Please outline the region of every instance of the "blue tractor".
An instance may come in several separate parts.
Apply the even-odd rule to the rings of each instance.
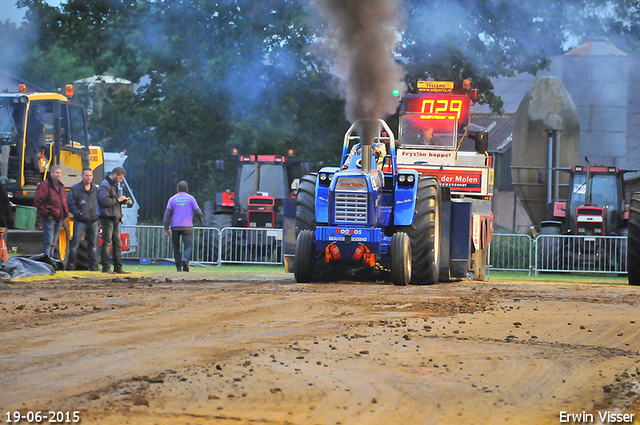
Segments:
[[[451,82],[428,82],[418,82],[418,93],[406,95],[401,102],[398,145],[388,125],[383,120],[358,120],[350,127],[344,137],[340,167],[324,167],[316,174],[304,175],[299,184],[296,206],[288,211],[289,223],[285,225],[285,242],[284,263],[287,272],[293,272],[298,283],[317,280],[326,271],[340,267],[355,270],[359,268],[381,270],[395,285],[430,284],[457,278],[466,278],[470,272],[474,279],[484,280],[493,226],[491,199],[493,192],[493,168],[491,156],[487,152],[488,138],[486,130],[470,123],[469,104],[477,99],[477,93],[466,80],[462,92],[456,92]],[[473,150],[460,149],[466,139],[476,140]]]
[[[442,187],[437,176],[423,175],[411,168],[398,169],[396,143],[392,132],[384,121],[380,120],[374,124],[379,129],[368,144],[357,133],[371,133],[360,129],[373,124],[356,121],[346,133],[342,151],[342,167],[324,167],[315,175],[305,175],[299,185],[296,215],[297,237],[295,247],[295,258],[284,259],[287,269],[294,272],[297,283],[313,281],[321,269],[333,266],[374,268],[388,272],[389,280],[397,285],[418,284],[430,284],[455,278],[466,277],[471,253],[471,202],[451,202],[449,187]],[[374,157],[371,147],[384,142],[387,153],[383,159]],[[342,169],[355,143],[362,143],[361,153],[353,154],[347,169]]]

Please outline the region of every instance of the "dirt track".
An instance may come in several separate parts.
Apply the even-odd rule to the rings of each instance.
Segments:
[[[640,424],[640,288],[627,286],[457,282],[425,287],[396,287],[384,284],[295,284],[290,274],[249,275],[243,278],[197,273],[119,279],[94,273],[75,279],[0,284],[0,419],[6,423],[8,411],[79,411],[82,424],[198,424],[202,423],[341,424],[547,424],[591,422],[562,422],[560,414],[592,414],[599,424],[599,412],[626,413]]]

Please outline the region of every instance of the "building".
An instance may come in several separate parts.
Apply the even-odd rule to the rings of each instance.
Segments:
[[[9,74],[5,72],[0,72],[0,90],[6,90],[9,92],[18,92],[19,86],[21,84],[26,84],[28,92],[42,92],[46,90],[36,85],[14,76]]]
[[[615,165],[623,169],[640,170],[640,76],[640,57],[629,55],[616,47],[607,38],[590,38],[587,42],[563,55],[552,57],[550,69],[538,72],[538,77],[550,76],[561,79],[577,108],[580,122],[580,147],[579,164],[586,164],[585,156],[593,163]],[[495,157],[496,177],[496,195],[494,201],[494,218],[497,229],[522,233],[528,227],[526,217],[522,217],[511,184],[510,160],[511,138],[513,131],[513,116],[524,96],[532,86],[536,77],[529,74],[521,74],[515,77],[502,77],[494,79],[495,94],[503,98],[505,115],[493,114],[487,105],[475,105],[472,109],[472,121],[486,127],[496,122],[494,128],[490,130],[490,153]],[[640,172],[631,172],[626,175],[627,185],[627,201],[631,191],[640,190]],[[513,208],[506,212],[502,210],[507,204],[506,199],[511,199]]]

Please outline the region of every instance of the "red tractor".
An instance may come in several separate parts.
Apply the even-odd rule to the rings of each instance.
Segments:
[[[611,166],[591,166],[588,162],[586,166],[575,166],[571,168],[568,195],[565,202],[556,202],[551,204],[548,219],[541,224],[541,234],[546,235],[570,235],[585,236],[584,241],[570,238],[551,238],[544,240],[539,249],[539,258],[543,269],[571,269],[588,271],[611,270],[617,262],[618,266],[626,261],[627,249],[623,239],[608,241],[597,237],[604,236],[626,236],[629,213],[624,196],[624,170]]]
[[[294,160],[292,149],[287,157],[279,155],[245,155],[239,156],[234,148],[234,156],[236,164],[236,179],[234,191],[228,190],[216,194],[215,202],[205,204],[205,225],[221,230],[225,228],[282,229],[283,224],[283,200],[296,196],[299,177],[311,170],[309,161]],[[260,233],[252,234],[236,229],[223,234],[223,260],[242,262],[248,256],[241,254],[248,249],[263,249],[266,241],[263,241]],[[216,164],[217,171],[224,171],[225,167],[224,160],[219,160]],[[215,237],[213,243],[218,243]],[[213,250],[217,252],[217,245]]]

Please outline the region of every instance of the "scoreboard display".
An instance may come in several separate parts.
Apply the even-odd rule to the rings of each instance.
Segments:
[[[466,122],[469,117],[469,99],[466,95],[446,94],[415,94],[417,95],[407,94],[404,99],[402,112],[405,114],[419,114],[421,119],[433,120],[454,119],[461,124]]]

